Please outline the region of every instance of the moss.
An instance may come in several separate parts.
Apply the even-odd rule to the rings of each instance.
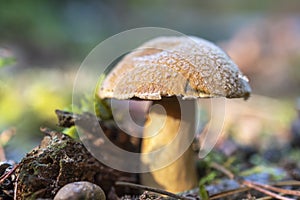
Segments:
[[[16,190],[17,200],[25,199],[48,198],[53,198],[54,196],[60,188],[68,183],[76,181],[88,181],[99,185],[107,193],[109,192],[114,182],[120,178],[129,175],[125,173],[120,172],[105,166],[92,156],[80,142],[76,141],[70,137],[59,132],[51,131],[49,135],[44,137],[39,147],[35,149],[26,155],[21,162],[17,172],[18,181],[17,182],[17,192]]]

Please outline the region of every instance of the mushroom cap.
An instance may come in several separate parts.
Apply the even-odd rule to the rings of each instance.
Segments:
[[[103,82],[98,92],[100,98],[130,99],[135,98],[149,100],[159,100],[163,97],[180,96],[184,99],[203,97],[217,97],[238,98],[242,97],[246,99],[249,97],[251,91],[247,77],[242,74],[235,63],[229,57],[224,51],[214,44],[208,41],[194,36],[184,37],[175,37],[160,37],[150,40],[125,56],[109,73]]]

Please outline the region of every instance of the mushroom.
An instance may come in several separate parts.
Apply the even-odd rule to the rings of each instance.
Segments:
[[[190,144],[193,139],[195,131],[195,119],[194,117],[196,112],[195,99],[199,98],[222,97],[247,99],[250,95],[251,90],[247,79],[240,71],[236,65],[219,47],[208,41],[194,36],[184,37],[171,37],[161,37],[155,38],[145,43],[132,52],[126,55],[109,73],[104,81],[98,92],[99,98],[132,99],[149,100],[153,101],[153,106],[150,110],[144,126],[143,137],[141,151],[141,159],[143,164],[148,167],[149,172],[141,174],[141,182],[146,185],[161,188],[173,192],[178,192],[193,188],[198,184],[194,154]]]

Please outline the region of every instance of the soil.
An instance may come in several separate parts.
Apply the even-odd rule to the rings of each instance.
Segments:
[[[27,199],[52,199],[63,186],[69,183],[81,181],[88,181],[101,187],[105,193],[107,199],[175,199],[222,199],[253,199],[268,196],[268,192],[279,195],[275,198],[287,197],[295,199],[300,197],[300,163],[298,162],[300,149],[297,145],[289,146],[283,149],[270,148],[262,152],[250,147],[239,146],[229,139],[223,144],[229,144],[230,148],[236,150],[226,153],[226,145],[210,153],[208,157],[197,162],[198,171],[200,178],[198,188],[179,194],[169,194],[162,190],[155,188],[148,188],[139,184],[139,178],[137,174],[127,173],[116,170],[104,165],[95,158],[91,154],[80,141],[58,131],[42,128],[41,130],[45,135],[39,146],[27,154],[18,164],[6,162],[0,164],[0,199],[14,199],[18,200]],[[91,120],[91,114],[76,115],[62,111],[57,111],[60,126],[71,127],[77,121],[79,125],[86,120],[90,122],[87,126],[81,128],[90,133],[94,141],[94,125],[99,124],[103,127],[108,138],[122,149],[138,152],[140,147],[137,138],[125,137],[123,132],[115,127],[113,123]]]

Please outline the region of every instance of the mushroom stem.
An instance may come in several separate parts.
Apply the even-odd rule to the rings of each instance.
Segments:
[[[193,188],[197,185],[197,177],[194,152],[191,147],[191,142],[195,132],[195,104],[189,100],[179,100],[175,97],[170,98],[165,98],[159,101],[155,101],[149,112],[149,115],[145,124],[144,135],[141,152],[144,153],[142,160],[143,164],[149,168],[150,172],[141,175],[141,183],[148,186],[159,188],[172,192],[179,192]],[[154,156],[145,153],[155,152]],[[157,170],[158,166],[163,167]],[[164,107],[163,111],[160,106]],[[173,143],[168,146],[171,142]]]

